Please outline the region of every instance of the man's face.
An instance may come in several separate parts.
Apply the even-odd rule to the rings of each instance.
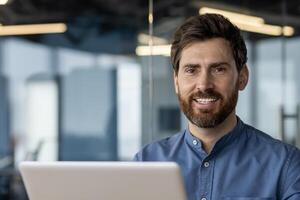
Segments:
[[[209,40],[192,43],[183,49],[179,66],[178,74],[174,74],[174,80],[176,91],[180,104],[182,110],[190,122],[201,128],[211,128],[215,127],[224,121],[230,114],[234,113],[238,97],[238,91],[244,89],[247,83],[248,77],[248,71],[246,66],[238,73],[229,42],[220,38],[209,39]]]

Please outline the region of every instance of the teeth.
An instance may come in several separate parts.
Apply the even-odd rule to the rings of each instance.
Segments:
[[[218,99],[212,98],[197,98],[199,99],[194,99],[199,103],[205,104],[216,101]]]

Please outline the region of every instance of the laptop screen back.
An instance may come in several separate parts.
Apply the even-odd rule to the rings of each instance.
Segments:
[[[186,198],[179,166],[175,163],[151,162],[54,162],[50,163],[32,162],[22,162],[20,165],[21,174],[30,200],[95,200],[118,200],[122,199],[129,200],[185,200]]]

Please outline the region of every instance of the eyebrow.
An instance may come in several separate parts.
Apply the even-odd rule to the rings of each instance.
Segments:
[[[212,63],[208,66],[213,68],[216,67],[223,65],[230,66],[230,64],[226,62],[214,62],[216,63]]]
[[[185,68],[196,68],[201,66],[198,64],[186,64],[182,67]]]
[[[230,64],[226,62],[216,62],[209,64],[209,67],[212,68],[217,67],[223,65],[231,66],[230,65]],[[199,64],[195,64],[189,63],[187,64],[186,64],[182,67],[184,68],[188,68],[186,67],[193,68],[197,68],[201,66]]]

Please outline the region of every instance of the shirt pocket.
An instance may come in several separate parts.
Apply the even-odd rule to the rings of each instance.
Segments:
[[[222,200],[276,200],[276,198],[270,197],[223,197]]]

